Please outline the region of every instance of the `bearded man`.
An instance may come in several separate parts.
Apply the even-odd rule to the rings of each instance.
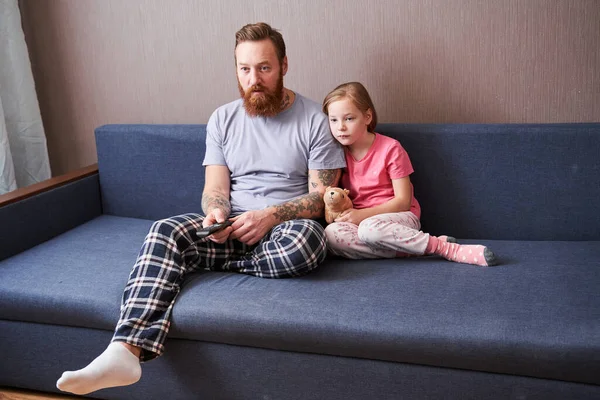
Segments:
[[[104,388],[134,384],[141,378],[141,362],[151,360],[163,353],[173,305],[183,281],[189,273],[202,270],[227,271],[267,278],[283,278],[301,276],[315,269],[326,257],[326,242],[323,228],[315,219],[323,217],[324,205],[322,199],[326,187],[337,185],[345,161],[342,149],[329,132],[328,121],[319,104],[283,87],[283,78],[289,68],[283,36],[264,22],[246,25],[236,33],[235,59],[239,90],[242,98],[222,106],[213,113],[208,121],[205,159],[205,185],[202,198],[202,206],[205,216],[193,213],[176,216],[155,222],[146,238],[124,291],[120,317],[112,341],[104,352],[82,370],[65,372],[56,384],[59,389],[77,394],[85,394]],[[208,236],[199,235],[198,230],[227,220],[231,225]]]

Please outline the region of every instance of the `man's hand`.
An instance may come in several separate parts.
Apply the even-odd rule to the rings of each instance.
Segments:
[[[205,228],[212,225],[216,223],[224,222],[227,217],[222,209],[218,209],[216,208],[207,214],[201,225]],[[230,235],[233,230],[231,226],[219,231],[214,233],[207,238],[216,243],[224,243],[228,239]]]
[[[232,233],[228,238],[240,240],[239,241],[248,245],[252,245],[260,241],[278,222],[271,211],[267,209],[262,210],[248,211],[236,217],[232,218],[234,222],[232,226],[226,229],[232,229]]]

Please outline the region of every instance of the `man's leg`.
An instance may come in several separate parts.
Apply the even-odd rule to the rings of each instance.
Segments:
[[[285,278],[302,276],[316,268],[326,258],[326,242],[323,228],[318,222],[308,219],[299,219],[284,222],[276,226],[250,251],[240,257],[231,258],[222,265],[222,270],[242,273],[264,278]]]
[[[109,387],[129,385],[138,381],[141,375],[140,360],[147,361],[161,354],[164,350],[163,344],[169,329],[172,308],[185,275],[199,267],[211,267],[215,264],[220,264],[232,255],[243,251],[234,249],[232,242],[220,245],[204,239],[199,241],[195,233],[201,226],[203,217],[197,214],[186,214],[155,222],[146,237],[124,291],[121,309],[121,314],[112,342],[102,354],[86,367],[77,371],[66,371],[56,384],[59,389],[78,394],[83,394]]]
[[[140,349],[133,347],[127,347],[122,343],[112,342],[107,349],[83,369],[76,371],[65,371],[57,383],[57,387],[61,390],[80,395],[86,394],[104,388],[131,385],[139,380],[141,376],[141,368],[139,358]]]

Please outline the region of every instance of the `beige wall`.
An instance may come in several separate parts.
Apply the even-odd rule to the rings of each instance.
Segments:
[[[361,80],[370,90],[382,122],[573,122],[600,121],[600,8],[598,0],[371,0],[356,3],[345,0],[251,0],[21,0],[20,4],[49,147],[53,176],[96,162],[93,128],[106,123],[206,123],[211,112],[218,106],[238,97],[232,58],[235,31],[248,22],[264,21],[281,30],[287,43],[290,66],[285,85],[318,101],[334,86],[348,80]]]

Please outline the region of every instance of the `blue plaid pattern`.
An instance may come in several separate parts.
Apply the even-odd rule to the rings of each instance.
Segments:
[[[215,243],[207,239],[197,239],[196,231],[202,227],[203,216],[196,214],[185,214],[154,222],[146,237],[124,291],[121,308],[121,314],[112,341],[121,341],[140,347],[142,351],[141,360],[148,361],[163,353],[165,340],[169,329],[171,312],[182,283],[188,273],[204,269],[242,273],[264,278],[287,278],[305,275],[318,266],[326,258],[326,242],[323,227],[315,221],[306,219],[288,221],[276,226],[257,244],[248,246],[236,240],[230,240],[222,244]]]

